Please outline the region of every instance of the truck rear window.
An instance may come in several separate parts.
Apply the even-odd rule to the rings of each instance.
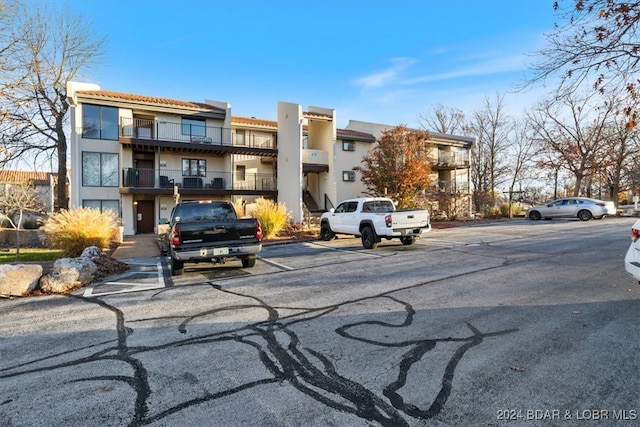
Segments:
[[[363,212],[390,212],[394,210],[394,205],[389,201],[383,200],[381,201],[374,201],[364,202],[363,207]]]
[[[174,216],[174,222],[207,221],[217,221],[234,220],[237,218],[232,206],[228,203],[222,204],[217,204],[206,203],[202,204],[197,204],[181,205],[177,207]]]

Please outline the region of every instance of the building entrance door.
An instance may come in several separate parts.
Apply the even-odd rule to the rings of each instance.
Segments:
[[[137,202],[137,209],[136,234],[147,233],[152,233],[154,230],[154,202],[152,201],[141,200]]]

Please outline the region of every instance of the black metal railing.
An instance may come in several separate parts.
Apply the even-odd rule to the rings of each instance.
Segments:
[[[227,128],[198,125],[157,120],[120,117],[120,133],[121,137],[142,139],[172,141],[177,142],[210,144],[231,146],[231,130]]]
[[[122,168],[122,187],[130,187],[154,189],[159,188],[171,188],[175,186],[186,189],[200,189],[242,191],[277,191],[276,175],[264,173],[246,173],[241,177],[231,172],[208,171],[194,176],[184,175],[181,170],[130,168]]]
[[[127,138],[158,140],[176,142],[206,144],[229,146],[276,149],[275,136],[259,135],[251,135],[232,138],[232,131],[228,128],[207,126],[158,120],[121,117],[120,122],[120,136]]]
[[[329,211],[330,209],[334,209],[335,207],[325,192],[324,197],[324,207],[325,211]]]

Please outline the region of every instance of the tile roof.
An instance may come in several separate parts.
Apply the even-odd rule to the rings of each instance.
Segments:
[[[253,117],[232,116],[231,120],[232,124],[241,125],[263,126],[268,127],[277,128],[277,121],[272,120],[260,119]]]
[[[338,138],[349,139],[356,139],[366,141],[375,142],[375,137],[371,134],[352,130],[344,129],[337,129],[337,134]]]
[[[333,119],[333,117],[332,115],[314,112],[303,112],[303,116],[306,118],[318,118],[329,119]]]
[[[94,97],[99,97],[124,101],[139,102],[172,106],[206,109],[220,111],[224,110],[208,104],[170,99],[130,94],[104,90],[85,90],[83,91],[78,91],[77,94]],[[231,116],[231,122],[235,125],[244,125],[262,127],[267,127],[277,129],[278,125],[277,121],[253,117]],[[355,139],[374,142],[375,138],[372,134],[343,129],[337,129],[338,137]],[[315,117],[319,118],[332,119],[331,115],[311,112],[303,112],[304,118],[311,118]],[[305,132],[307,127],[304,127]]]
[[[250,117],[232,116],[232,125],[245,125],[269,127],[277,130],[278,125],[277,121],[271,120],[261,119],[254,117]],[[373,142],[375,141],[375,137],[371,134],[347,129],[336,129],[338,139],[339,138],[350,139]],[[307,126],[303,125],[303,131],[307,133]],[[327,115],[318,115],[322,117]]]
[[[13,184],[24,183],[28,184],[32,183],[36,185],[49,185],[50,178],[53,174],[54,180],[57,179],[57,174],[49,172],[21,171],[19,170],[0,170],[0,183],[9,183]]]
[[[117,92],[104,90],[82,90],[75,93],[81,95],[123,101],[135,102],[160,105],[210,110],[214,111],[225,112],[225,110],[205,103],[177,100],[166,98],[155,97]]]

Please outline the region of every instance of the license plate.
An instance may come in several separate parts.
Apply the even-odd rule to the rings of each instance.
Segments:
[[[229,253],[229,249],[227,248],[214,248],[213,251],[213,255],[216,256],[222,255],[226,255]]]

